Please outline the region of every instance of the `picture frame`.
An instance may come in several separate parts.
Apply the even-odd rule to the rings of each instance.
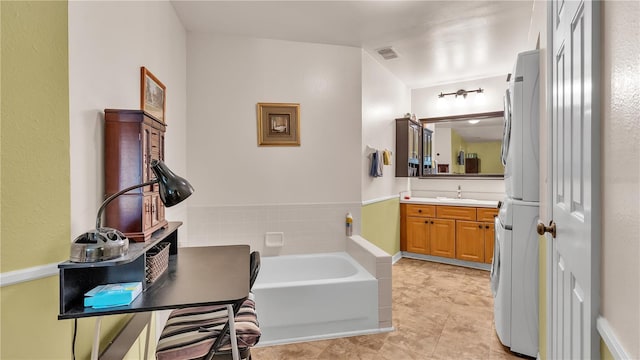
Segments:
[[[166,88],[164,84],[145,67],[141,67],[141,109],[149,114],[163,123],[166,123],[165,119],[166,97]]]
[[[296,103],[257,103],[257,110],[258,146],[300,146],[300,104]]]

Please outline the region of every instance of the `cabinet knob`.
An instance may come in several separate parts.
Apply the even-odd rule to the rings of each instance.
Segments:
[[[426,221],[423,223],[428,224],[429,224],[429,221],[424,220]]]
[[[490,227],[491,226],[487,225],[486,224],[485,229],[489,229]]]
[[[479,225],[479,227],[481,230],[483,226],[481,225]]]
[[[422,209],[418,209],[418,212],[421,213],[422,213]]]
[[[432,221],[429,223],[434,224],[434,221]]]

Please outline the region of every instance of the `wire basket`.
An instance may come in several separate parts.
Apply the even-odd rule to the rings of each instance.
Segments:
[[[146,272],[145,277],[147,285],[154,282],[167,270],[169,257],[170,243],[168,242],[162,242],[149,249],[146,253],[146,266],[145,270]]]

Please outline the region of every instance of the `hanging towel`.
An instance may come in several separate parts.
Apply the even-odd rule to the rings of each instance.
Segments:
[[[386,165],[391,165],[391,155],[390,151],[385,149],[383,152],[383,164]]]
[[[383,176],[383,155],[382,151],[378,151],[377,153],[378,163],[378,176],[381,177]]]
[[[373,151],[370,156],[371,162],[370,171],[369,175],[372,177],[378,177],[382,176],[381,167],[382,167],[380,153],[377,151]]]

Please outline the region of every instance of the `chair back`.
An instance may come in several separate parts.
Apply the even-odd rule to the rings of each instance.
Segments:
[[[255,282],[257,278],[261,265],[261,260],[260,253],[257,251],[253,251],[250,255],[250,290],[252,289]]]

